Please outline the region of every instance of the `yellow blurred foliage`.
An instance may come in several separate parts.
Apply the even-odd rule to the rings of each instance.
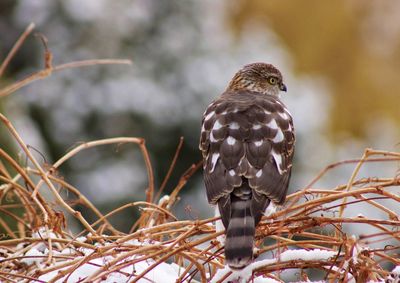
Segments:
[[[296,72],[320,76],[327,78],[332,96],[332,113],[329,130],[332,134],[332,138],[340,138],[342,132],[346,132],[358,137],[364,136],[371,121],[383,118],[389,118],[399,125],[400,117],[400,2],[395,0],[387,1],[352,1],[344,0],[332,2],[328,5],[326,1],[312,0],[301,1],[263,0],[240,0],[232,6],[230,13],[230,21],[235,30],[240,33],[243,26],[253,22],[260,23],[274,31],[293,56]],[[291,90],[296,89],[291,85]]]

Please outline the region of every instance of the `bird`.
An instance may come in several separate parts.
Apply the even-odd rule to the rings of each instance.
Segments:
[[[271,202],[278,205],[284,204],[291,175],[292,163],[295,144],[295,133],[292,116],[286,107],[280,99],[280,94],[287,91],[281,72],[271,64],[258,62],[246,65],[234,75],[225,91],[208,106],[203,114],[199,146],[203,159],[203,176],[208,202],[218,208],[225,231],[225,262],[233,270],[239,270],[249,265],[254,259],[255,230],[263,214]]]

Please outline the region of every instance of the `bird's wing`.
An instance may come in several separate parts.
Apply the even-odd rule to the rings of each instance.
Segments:
[[[213,102],[207,109],[203,117],[200,145],[204,160],[204,176],[208,200],[212,204],[220,203],[228,212],[230,204],[229,195],[234,188],[241,187],[243,180],[247,182],[253,193],[252,205],[253,215],[259,220],[269,199],[279,203],[284,202],[291,172],[292,160],[294,149],[294,132],[291,116],[280,101],[276,98],[250,92],[245,94],[241,93],[221,97]]]

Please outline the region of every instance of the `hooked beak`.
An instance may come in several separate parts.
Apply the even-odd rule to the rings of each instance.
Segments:
[[[285,84],[283,83],[282,82],[279,86],[279,89],[282,91],[286,92],[287,90],[287,88]]]

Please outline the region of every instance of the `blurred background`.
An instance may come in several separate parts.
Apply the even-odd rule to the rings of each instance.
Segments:
[[[359,158],[366,147],[399,152],[400,132],[400,2],[395,0],[385,1],[336,1],[333,6],[317,0],[298,1],[262,0],[217,1],[97,0],[33,0],[29,1],[1,0],[0,5],[0,62],[4,58],[18,37],[30,22],[36,23],[36,30],[46,36],[56,64],[85,59],[104,58],[125,58],[133,60],[133,65],[96,66],[62,71],[26,87],[0,101],[0,109],[14,124],[24,140],[36,150],[35,156],[43,162],[54,162],[79,142],[121,136],[144,137],[148,147],[159,187],[168,169],[181,135],[185,139],[182,151],[173,174],[165,189],[166,195],[175,187],[181,174],[191,165],[201,159],[198,145],[201,117],[207,105],[223,91],[233,74],[245,64],[258,61],[270,62],[282,71],[289,90],[282,98],[293,115],[298,138],[290,192],[301,189],[328,164],[345,159]],[[60,168],[60,173],[65,179],[78,188],[105,214],[123,203],[145,199],[146,171],[141,153],[136,146],[103,146],[83,151]],[[30,36],[8,68],[0,83],[4,86],[43,67],[43,45],[37,37]],[[175,212],[180,218],[202,218],[213,214],[207,205],[201,172],[197,172],[184,189]],[[346,183],[355,165],[345,165],[330,172],[315,186],[327,188]],[[399,168],[398,163],[366,165],[359,176],[394,176]],[[137,209],[130,209],[112,219],[116,227],[127,231],[136,218]],[[0,146],[16,155],[20,153],[18,146],[10,139],[5,127],[0,126]],[[353,213],[370,214],[361,207]],[[83,210],[84,215],[90,219],[91,215]]]

